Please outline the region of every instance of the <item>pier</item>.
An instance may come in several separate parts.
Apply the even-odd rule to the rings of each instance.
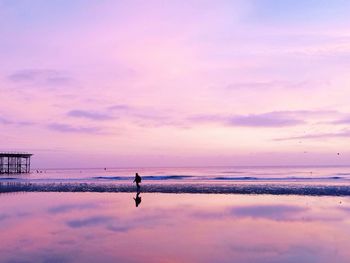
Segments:
[[[29,173],[30,171],[30,159],[33,154],[21,152],[0,152],[0,174],[12,174]]]

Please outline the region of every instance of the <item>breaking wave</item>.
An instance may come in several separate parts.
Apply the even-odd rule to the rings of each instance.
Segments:
[[[164,175],[160,176],[142,176],[142,180],[178,180],[192,178],[195,176],[183,175]],[[134,177],[116,176],[111,177],[109,176],[98,176],[96,177],[92,177],[93,179],[102,180],[127,180],[129,181],[134,179]]]
[[[350,196],[350,185],[314,185],[292,184],[185,184],[180,183],[176,184],[143,184],[140,191],[147,193],[174,193],[178,194],[182,193],[193,194],[247,194],[292,195],[328,196]],[[86,183],[39,183],[17,182],[2,182],[0,185],[0,193],[21,192],[135,192],[136,189],[134,185],[130,184],[108,184]]]

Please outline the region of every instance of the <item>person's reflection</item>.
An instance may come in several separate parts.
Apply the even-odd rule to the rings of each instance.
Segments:
[[[139,190],[136,195],[137,196],[133,198],[135,201],[135,206],[138,207],[141,202],[142,201],[140,195],[139,197],[140,193]]]

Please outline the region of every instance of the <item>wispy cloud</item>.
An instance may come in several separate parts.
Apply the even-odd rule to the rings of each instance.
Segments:
[[[271,112],[259,114],[241,115],[235,115],[231,116],[223,115],[202,115],[191,117],[189,121],[198,122],[213,122],[220,123],[231,126],[252,127],[278,127],[293,126],[302,124],[305,122],[300,118],[296,117],[294,113],[281,111],[282,112]]]
[[[124,111],[131,110],[134,108],[130,106],[125,104],[116,104],[108,107],[107,106],[107,110],[114,111]]]
[[[350,117],[346,118],[345,118],[337,120],[332,122],[332,124],[350,124]]]
[[[71,117],[80,118],[84,118],[97,121],[100,121],[114,119],[114,117],[109,115],[108,113],[96,112],[92,111],[80,110],[72,110],[67,113],[67,116]]]
[[[0,124],[6,124],[4,125],[10,124],[14,123],[13,122],[5,118],[1,117],[0,118]]]
[[[237,126],[254,127],[278,127],[293,126],[301,124],[305,123],[304,122],[303,120],[294,118],[283,113],[277,112],[272,112],[268,113],[255,115],[248,115],[234,116],[228,119],[227,121],[229,125]]]
[[[265,128],[275,128],[282,127],[295,126],[307,123],[309,121],[314,121],[325,118],[334,118],[343,114],[336,111],[320,110],[297,110],[295,111],[276,111],[256,114],[238,115],[212,114],[206,114],[193,116],[188,119],[190,122],[199,123],[207,123],[205,122],[219,123],[230,126]]]
[[[275,113],[289,115],[289,116],[300,117],[306,117],[310,118],[315,117],[327,117],[338,116],[342,114],[342,113],[339,112],[334,110],[295,110],[293,111],[275,111]]]
[[[67,116],[77,118],[83,118],[95,121],[104,121],[116,119],[121,119],[126,120],[136,125],[143,127],[168,126],[178,126],[176,127],[184,126],[184,122],[175,117],[176,113],[165,109],[157,109],[150,107],[136,107],[131,105],[123,104],[117,104],[110,106],[91,111],[89,110],[72,110],[67,113]]]
[[[285,141],[292,140],[311,139],[326,139],[339,138],[343,138],[350,137],[350,130],[344,130],[342,131],[330,133],[319,133],[309,134],[298,136],[285,137],[281,138],[273,139],[276,141]]]
[[[17,83],[28,84],[37,84],[37,83],[49,85],[61,85],[69,83],[71,80],[70,76],[69,78],[66,73],[61,71],[49,69],[26,69],[24,70],[20,70],[15,72],[11,74],[7,77],[10,81]]]
[[[304,124],[310,121],[315,122],[324,119],[334,118],[345,115],[339,112],[328,110],[306,110],[284,111],[276,111],[253,114],[232,115],[226,114],[204,114],[187,117],[181,115],[176,112],[164,109],[156,109],[149,107],[136,107],[126,104],[118,104],[95,110],[86,110],[76,109],[68,112],[66,116],[77,118],[83,118],[95,121],[104,121],[116,119],[124,119],[142,127],[153,126],[173,126],[185,128],[201,123],[213,123],[224,126],[248,127],[257,128],[275,128],[295,126]]]
[[[128,118],[134,123],[139,126],[144,127],[172,126],[182,128],[187,128],[188,126],[183,118],[179,118],[177,112],[167,109],[159,109],[151,107],[136,107],[129,105],[122,104],[118,105],[114,105],[108,108],[111,111],[116,114],[120,117]]]
[[[277,81],[260,81],[242,82],[238,82],[232,83],[226,86],[227,90],[236,89],[252,89],[263,90],[271,88],[279,88],[283,89],[287,88],[288,89],[305,88],[305,87],[310,85],[311,84],[306,81],[293,82],[289,81],[279,81],[275,80]]]
[[[18,121],[14,121],[8,118],[5,118],[0,116],[0,124],[7,125],[24,126],[30,126],[35,125],[35,123],[31,121],[24,121],[22,120]]]
[[[101,129],[97,127],[88,127],[74,126],[66,124],[56,123],[52,123],[47,126],[47,127],[52,130],[60,132],[69,133],[84,133],[93,134],[97,133],[101,131]]]
[[[160,111],[150,107],[136,107],[131,105],[121,104],[118,104],[107,107],[107,110],[116,114],[126,116],[138,118],[149,119],[159,119],[164,117],[164,111],[160,112]]]
[[[8,216],[10,215],[3,214],[1,215],[0,216],[0,221],[4,220],[10,217]]]

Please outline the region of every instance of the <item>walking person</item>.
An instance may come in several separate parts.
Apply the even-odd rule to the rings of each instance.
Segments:
[[[140,188],[140,185],[138,184],[140,184],[142,180],[141,176],[137,173],[135,174],[135,178],[133,182],[135,183],[136,181],[137,190],[141,189]]]

